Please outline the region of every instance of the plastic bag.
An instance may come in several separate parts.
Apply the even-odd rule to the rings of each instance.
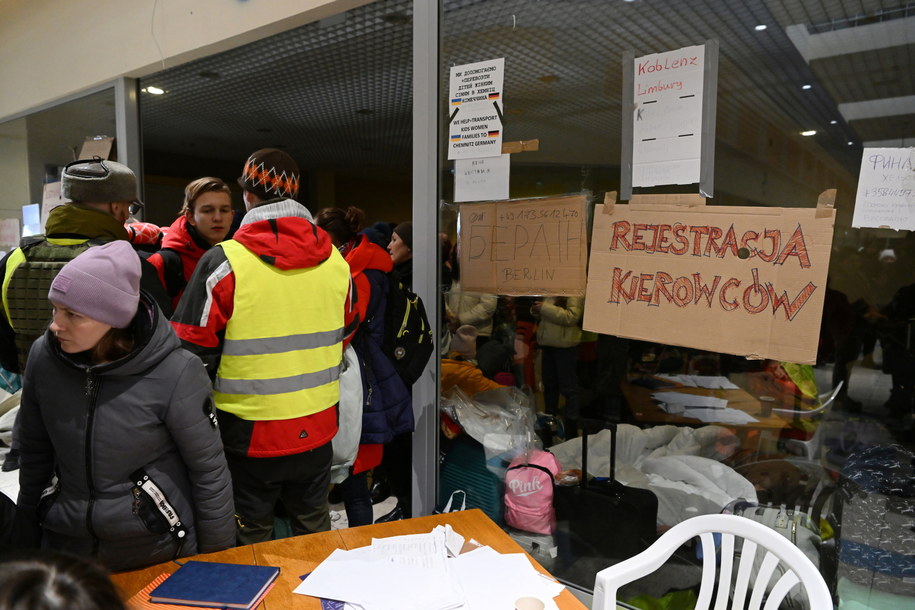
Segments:
[[[531,396],[516,387],[503,387],[480,393],[471,398],[456,386],[441,402],[441,410],[462,427],[467,434],[483,445],[488,469],[504,480],[507,465],[518,455],[532,448],[542,448],[534,433],[534,419]]]

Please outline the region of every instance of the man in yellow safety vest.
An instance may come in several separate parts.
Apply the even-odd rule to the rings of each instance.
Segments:
[[[239,179],[248,211],[234,237],[213,247],[201,258],[171,321],[184,346],[202,358],[214,380],[214,393],[219,422],[232,479],[240,545],[271,539],[276,502],[282,502],[296,535],[331,529],[327,498],[332,457],[331,440],[336,433],[339,381],[344,341],[356,326],[350,306],[350,272],[347,264],[324,231],[313,224],[309,210],[296,201],[300,178],[299,168],[289,154],[276,149],[264,149],[251,154]]]

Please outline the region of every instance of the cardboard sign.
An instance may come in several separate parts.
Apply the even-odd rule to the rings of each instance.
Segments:
[[[672,184],[699,183],[702,131],[703,87],[705,46],[683,47],[678,50],[635,58],[634,63],[633,154],[632,185],[638,187]]]
[[[915,230],[915,148],[864,148],[852,224],[856,228],[864,227],[885,228],[900,230]]]
[[[561,197],[460,205],[459,222],[460,272],[462,290],[505,295],[535,295],[580,296],[585,292],[587,251],[584,196]]]
[[[81,147],[78,159],[90,159],[97,156],[103,159],[111,159],[114,148],[114,138],[106,136],[92,136],[85,139]]]
[[[691,207],[663,205],[641,206],[615,205],[612,214],[605,214],[601,205],[595,212],[583,327],[594,332],[756,358],[769,358],[799,363],[815,363],[835,214],[833,208]]]
[[[7,251],[11,250],[19,245],[20,237],[20,221],[16,218],[5,218],[0,220],[0,250]]]

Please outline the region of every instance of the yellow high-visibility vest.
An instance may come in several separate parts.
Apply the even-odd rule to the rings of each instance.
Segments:
[[[339,400],[339,377],[342,360],[342,339],[344,335],[344,310],[351,276],[348,265],[335,248],[323,263],[307,269],[282,270],[267,263],[236,241],[229,240],[218,244],[224,251],[235,275],[234,310],[227,324],[222,354],[214,386],[214,396],[217,408],[247,420],[284,420],[313,414],[334,406]]]

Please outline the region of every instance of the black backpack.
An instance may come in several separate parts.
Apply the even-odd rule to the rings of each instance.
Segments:
[[[387,274],[388,289],[385,307],[384,332],[382,351],[388,356],[400,376],[408,386],[412,385],[421,375],[434,350],[433,333],[428,320],[422,300],[401,282],[399,275],[393,271]]]

